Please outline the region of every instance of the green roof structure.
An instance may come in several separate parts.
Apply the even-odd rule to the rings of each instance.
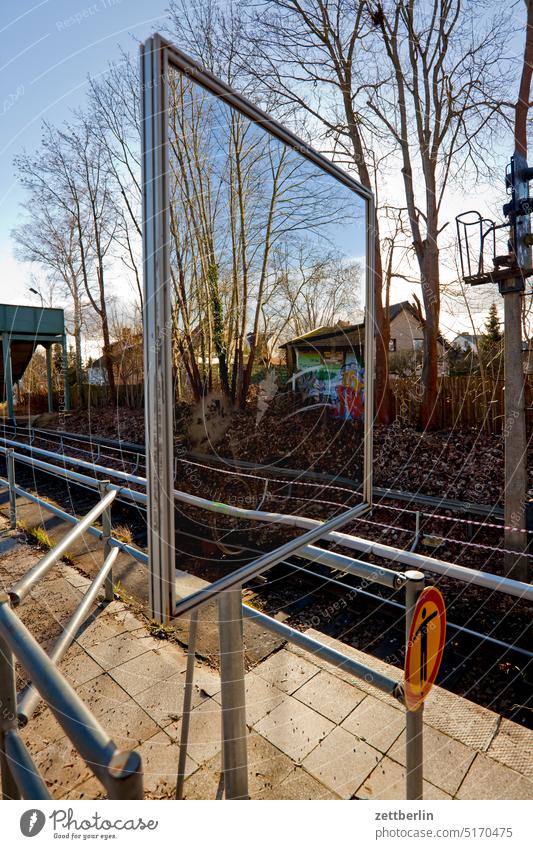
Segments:
[[[0,304],[0,334],[2,341],[0,353],[0,379],[1,393],[0,400],[7,403],[8,418],[14,420],[13,384],[21,379],[30,361],[37,346],[42,345],[46,351],[48,395],[48,410],[53,411],[52,370],[52,345],[57,344],[62,346],[63,361],[64,401],[65,409],[70,409],[70,399],[67,375],[67,345],[63,310],[58,308],[33,307],[29,306]]]

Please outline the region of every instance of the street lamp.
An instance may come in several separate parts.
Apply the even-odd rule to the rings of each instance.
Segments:
[[[28,288],[29,292],[34,294],[38,296],[40,298],[41,302],[41,308],[44,309],[44,302],[42,294],[34,288],[30,287]]]

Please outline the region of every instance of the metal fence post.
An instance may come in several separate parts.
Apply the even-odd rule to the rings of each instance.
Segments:
[[[17,525],[17,517],[16,496],[15,487],[16,483],[15,478],[15,470],[14,449],[8,449],[6,456],[7,471],[9,490],[9,505],[10,525],[11,529],[16,529]]]
[[[219,598],[219,626],[222,720],[222,763],[226,799],[248,799],[247,729],[246,724],[244,666],[243,622],[241,586],[222,592]]]
[[[183,701],[182,720],[178,769],[176,788],[176,800],[182,800],[183,796],[186,768],[187,749],[188,744],[193,691],[195,659],[197,637],[198,621],[198,608],[191,613],[189,628],[189,632],[187,662]]]
[[[416,711],[406,710],[406,798],[412,800],[423,800],[423,702]],[[416,570],[409,570],[405,573],[406,583],[406,613],[405,617],[406,651],[408,647],[409,633],[414,611],[418,598],[424,587],[424,574]]]
[[[111,551],[110,540],[112,533],[111,506],[110,503],[102,513],[102,529],[103,533],[102,537],[104,560],[105,561]],[[114,601],[113,578],[113,571],[111,568],[104,581],[105,601]],[[111,481],[103,479],[98,485],[100,497],[104,498],[107,492],[107,487]]]
[[[13,654],[10,648],[0,635],[0,763],[2,786],[2,799],[20,799],[21,796],[10,768],[6,750],[6,734],[10,731],[17,728],[17,704],[15,671]],[[0,604],[9,604],[9,596],[5,593],[0,593]]]

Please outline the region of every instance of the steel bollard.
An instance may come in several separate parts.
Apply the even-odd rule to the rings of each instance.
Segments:
[[[15,470],[14,449],[8,449],[6,456],[7,473],[9,489],[9,507],[10,525],[11,529],[17,529],[17,518],[16,495],[15,488],[16,484],[15,477]]]
[[[244,666],[243,621],[241,586],[223,591],[219,598],[219,632],[222,712],[222,763],[226,799],[248,799],[247,729],[246,724]]]
[[[423,703],[416,711],[406,710],[406,799],[411,800],[423,800]],[[406,583],[406,611],[405,618],[406,652],[408,647],[409,633],[415,607],[419,596],[424,588],[425,578],[423,573],[415,570],[410,570],[405,573]]]
[[[111,550],[110,541],[112,533],[111,505],[108,505],[102,513],[102,529],[103,533],[102,537],[104,560],[107,558]],[[113,569],[108,572],[104,582],[105,600],[110,602],[114,600],[113,579]],[[110,482],[109,480],[99,481],[98,487],[101,499],[106,495],[108,486]]]
[[[17,704],[15,670],[13,654],[6,642],[0,636],[0,765],[2,785],[2,797],[6,800],[16,800],[22,798],[9,765],[9,761],[6,752],[6,734],[10,731],[17,729]],[[0,592],[0,603],[9,604],[9,595]]]

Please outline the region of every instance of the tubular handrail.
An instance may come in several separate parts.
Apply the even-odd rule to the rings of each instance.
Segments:
[[[21,792],[22,798],[28,800],[48,800],[53,799],[47,787],[17,730],[13,728],[5,732],[4,738],[5,756],[14,781]]]
[[[120,752],[113,741],[58,669],[10,607],[8,594],[2,593],[0,597],[0,635],[26,671],[42,696],[46,700],[56,719],[83,759],[107,790],[110,798],[142,798],[142,783],[141,760],[138,752]]]
[[[108,555],[99,571],[95,577],[72,617],[63,629],[61,634],[50,653],[50,660],[57,665],[62,660],[73,641],[79,628],[112,568],[119,552],[119,548],[113,548]],[[31,718],[41,698],[38,691],[31,682],[18,700],[17,713],[20,725],[24,727]]]
[[[366,509],[366,505],[358,505],[320,524],[319,528],[313,528],[297,538],[293,539],[262,555],[250,563],[219,579],[178,602],[175,609],[175,617],[191,611],[205,603],[225,590],[241,586],[243,582],[249,580],[298,551],[323,537],[328,532],[349,522],[359,514]]]
[[[533,585],[488,572],[481,572],[472,568],[452,563],[338,531],[332,531],[323,538],[335,542],[344,547],[402,564],[410,568],[425,570],[490,590],[533,601]],[[308,517],[249,509],[212,501],[180,490],[174,490],[174,498],[190,506],[231,517],[282,525],[295,528],[312,528],[322,524],[321,520]],[[146,487],[146,478],[41,449],[31,447],[31,451],[86,469],[123,480],[138,486]],[[146,496],[131,489],[116,487],[118,492],[126,498],[141,503],[146,503]],[[17,459],[31,467],[34,459],[17,453]],[[3,442],[28,449],[28,445],[1,438]],[[68,478],[70,477],[69,470],[62,468],[58,471]],[[0,445],[0,453],[7,454],[8,450]],[[52,467],[53,471],[58,472],[57,467]]]
[[[75,527],[71,530],[36,564],[21,578],[14,585],[9,592],[10,597],[14,606],[18,606],[35,585],[67,551],[70,545],[74,542],[83,534],[114,500],[116,496],[116,491],[111,490],[81,519]]]
[[[364,680],[378,689],[393,696],[404,705],[403,688],[401,682],[385,675],[367,666],[313,638],[289,626],[250,607],[243,603],[243,615],[262,627],[290,643],[298,646],[306,651],[336,667],[351,674],[355,677]]]

